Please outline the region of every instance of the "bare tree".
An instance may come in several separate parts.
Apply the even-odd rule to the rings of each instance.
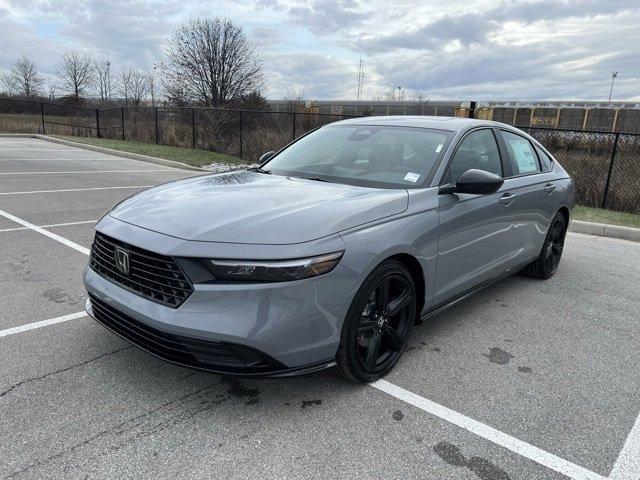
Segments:
[[[50,100],[54,100],[58,91],[59,87],[59,83],[57,78],[56,77],[48,76],[46,82],[46,86],[48,97]]]
[[[287,94],[284,99],[285,101],[284,107],[284,111],[291,112],[296,112],[303,111],[307,102],[305,99],[304,88],[300,87],[299,88],[289,89]]]
[[[148,74],[130,67],[123,67],[119,74],[120,92],[127,104],[139,105],[147,94],[148,90]]]
[[[109,59],[101,59],[94,62],[94,66],[97,78],[98,90],[102,104],[111,101],[112,95],[114,90],[114,86],[112,77],[111,62]]]
[[[215,106],[226,106],[239,101],[245,95],[263,90],[264,80],[261,69],[261,63],[252,44],[241,27],[228,20],[217,18],[197,18],[182,23],[169,39],[166,51],[167,64],[163,78],[163,84],[167,97],[174,102],[183,103],[198,103]]]
[[[4,93],[9,96],[15,96],[17,93],[17,84],[13,76],[10,72],[8,73],[0,73],[0,85],[2,85],[4,90],[3,94]]]
[[[63,55],[61,64],[58,73],[62,86],[66,88],[74,99],[77,101],[91,85],[94,79],[93,64],[91,58],[87,55],[83,55],[73,51],[66,51]]]
[[[121,67],[119,74],[119,92],[124,100],[125,104],[128,104],[129,100],[130,92],[131,77],[133,70],[129,67]]]
[[[131,104],[136,105],[140,105],[141,102],[146,95],[148,90],[148,76],[144,73],[140,71],[136,70],[131,71],[129,88]]]
[[[27,97],[33,97],[39,94],[43,84],[43,79],[38,72],[34,63],[24,56],[16,61],[8,74],[8,78],[4,79],[7,86],[7,90],[13,90],[13,93],[19,95]]]
[[[154,64],[152,69],[149,70],[147,74],[147,93],[150,98],[152,106],[156,106],[156,103],[160,93],[159,91],[160,81],[158,81],[158,74],[163,71],[164,67],[161,61],[160,63]]]

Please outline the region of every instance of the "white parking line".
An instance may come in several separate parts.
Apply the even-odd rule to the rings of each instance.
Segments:
[[[30,229],[48,237],[59,242],[84,254],[88,256],[90,252],[90,250],[78,244],[58,235],[43,229],[44,228],[39,227],[8,213],[4,211],[0,210],[0,215],[14,222],[22,225]]]
[[[127,170],[116,170],[72,171],[40,171],[18,172],[0,172],[0,175],[33,175],[48,174],[46,175],[55,174],[85,174],[108,173],[130,173],[153,172],[159,172],[168,171],[170,172],[179,171],[176,169],[163,168],[165,169],[149,169]]]
[[[68,151],[81,152],[81,150],[74,148],[50,148],[52,147],[46,148],[30,148],[0,148],[0,152],[11,151],[31,152],[34,151],[50,151],[48,152],[54,151],[56,152],[61,151]]]
[[[80,318],[87,316],[87,313],[83,311],[74,313],[46,320],[40,321],[3,330],[0,330],[0,337],[3,337],[39,328],[72,320]]]
[[[377,380],[370,385],[377,389],[433,415],[466,430],[535,462],[576,480],[605,480],[605,477],[527,443],[464,415],[411,392],[384,380]]]
[[[28,194],[49,193],[68,192],[89,191],[104,190],[125,189],[148,188],[154,185],[133,185],[131,186],[122,186],[100,187],[87,188],[69,189],[48,190],[28,191],[6,192],[0,192],[0,195],[11,195]]]
[[[626,440],[622,450],[609,476],[609,480],[635,480],[640,479],[640,414],[636,420],[634,425]]]
[[[4,161],[44,162],[57,161],[74,161],[78,162],[87,161],[111,161],[115,162],[138,161],[123,157],[112,157],[104,155],[98,154],[97,156],[93,156],[83,155],[76,158],[0,158],[0,164]]]
[[[99,220],[87,220],[85,221],[69,222],[53,224],[44,225],[40,225],[37,227],[44,228],[57,227],[68,226],[79,225],[93,223],[97,223]],[[29,230],[29,227],[22,226],[24,227],[16,227],[10,228],[0,229],[0,233],[5,232],[17,231],[22,230]]]

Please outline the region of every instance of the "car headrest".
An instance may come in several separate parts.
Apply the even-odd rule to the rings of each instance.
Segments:
[[[374,146],[371,151],[369,156],[370,168],[373,171],[387,171],[391,167],[394,162],[393,154],[393,150],[390,146],[382,144]]]

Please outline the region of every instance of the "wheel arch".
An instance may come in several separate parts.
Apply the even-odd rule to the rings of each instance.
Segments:
[[[562,213],[565,219],[565,220],[567,227],[568,228],[570,217],[570,213],[569,208],[563,205],[558,210],[558,212]]]
[[[403,264],[409,271],[415,286],[416,292],[416,320],[419,320],[423,308],[425,303],[426,289],[426,283],[424,270],[417,258],[410,254],[406,253],[398,253],[386,258],[384,261],[389,260],[393,260]]]

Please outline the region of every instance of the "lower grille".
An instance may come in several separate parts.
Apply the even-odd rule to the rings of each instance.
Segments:
[[[165,360],[187,366],[201,369],[232,373],[257,373],[270,370],[278,370],[285,367],[260,353],[246,347],[225,342],[214,341],[182,336],[154,328],[127,315],[91,294],[89,294],[95,320],[132,343]]]

